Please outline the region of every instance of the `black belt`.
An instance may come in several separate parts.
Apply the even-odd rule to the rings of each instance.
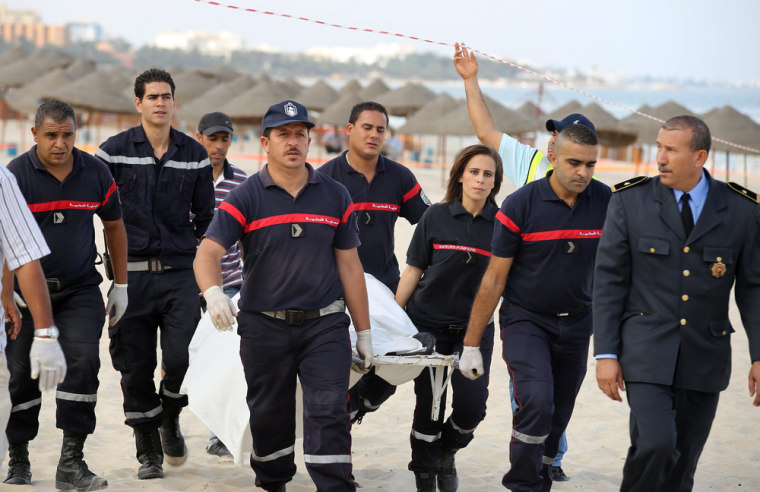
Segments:
[[[56,278],[46,278],[46,282],[49,292],[56,293],[61,291],[79,282],[87,276],[90,272],[79,277],[73,279],[67,280],[63,280]]]
[[[588,313],[591,309],[593,305],[589,304],[581,307],[575,310],[568,312],[560,313],[556,313],[556,317],[572,317],[577,316]]]
[[[260,313],[273,318],[283,320],[290,325],[301,325],[304,321],[321,317],[330,314],[341,312],[345,312],[345,303],[343,299],[338,299],[329,305],[321,309],[309,310],[300,310],[292,309],[272,311],[261,311]]]

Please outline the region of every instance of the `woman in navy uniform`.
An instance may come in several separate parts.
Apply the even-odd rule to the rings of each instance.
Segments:
[[[502,163],[498,153],[483,145],[474,145],[461,150],[452,167],[444,201],[434,205],[425,213],[416,229],[407,254],[407,266],[401,276],[396,295],[397,302],[406,309],[419,331],[432,334],[436,339],[436,351],[442,354],[461,352],[463,338],[470,309],[482,276],[488,264],[495,215],[498,210],[495,200],[503,178]],[[415,379],[416,404],[411,435],[412,458],[409,467],[415,474],[418,491],[436,491],[436,480],[440,491],[455,491],[458,484],[453,455],[472,440],[474,430],[485,415],[488,380],[488,367],[484,377],[472,382],[457,372],[452,375],[452,414],[444,423],[445,396],[436,420],[430,418],[433,399],[429,374],[426,370]],[[480,345],[488,365],[493,345],[494,330],[492,321],[483,335]]]

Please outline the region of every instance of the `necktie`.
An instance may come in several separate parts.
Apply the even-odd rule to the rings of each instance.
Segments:
[[[686,233],[686,237],[689,236],[694,226],[694,221],[691,208],[689,204],[689,200],[690,196],[688,193],[684,193],[680,199],[682,207],[681,210],[681,217],[684,228]]]

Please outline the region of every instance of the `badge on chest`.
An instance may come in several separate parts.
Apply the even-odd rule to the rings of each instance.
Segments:
[[[293,223],[291,225],[291,237],[294,238],[301,238],[305,237],[305,230],[303,224]]]
[[[578,254],[579,248],[579,244],[575,241],[568,240],[563,243],[563,250],[565,254]]]
[[[53,214],[53,224],[65,224],[66,222],[66,217],[63,211],[54,211]]]

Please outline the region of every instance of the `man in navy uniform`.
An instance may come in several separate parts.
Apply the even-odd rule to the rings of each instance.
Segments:
[[[381,155],[388,127],[388,113],[381,104],[374,102],[362,102],[352,108],[346,128],[348,150],[320,167],[319,171],[331,177],[345,186],[351,195],[358,218],[361,243],[358,250],[364,271],[374,276],[395,293],[400,277],[399,266],[394,251],[394,227],[397,219],[402,216],[412,224],[416,224],[427,209],[430,203],[413,174],[407,167]],[[372,371],[361,378],[350,390],[349,406],[353,421],[360,421],[365,413],[377,410],[382,403],[394,394],[396,387],[378,376]]]
[[[187,403],[187,396],[178,393],[189,363],[188,347],[200,317],[199,292],[193,278],[192,263],[198,243],[213,216],[214,200],[212,169],[205,148],[192,138],[171,127],[175,108],[174,83],[170,74],[160,69],[149,69],[139,75],[134,83],[135,105],[141,116],[141,124],[112,137],[101,145],[96,155],[108,164],[119,188],[128,238],[129,306],[121,321],[109,329],[111,358],[114,368],[121,372],[126,424],[135,430],[139,479],[163,478],[163,456],[173,466],[185,463],[187,451],[179,423],[180,412]],[[157,394],[153,375],[157,364],[156,345],[159,326],[162,354],[163,377]]]
[[[472,380],[483,375],[483,360],[478,344],[500,298],[504,297],[499,314],[503,352],[513,382],[514,394],[518,407],[513,414],[513,431],[510,443],[510,470],[503,476],[502,485],[513,491],[549,491],[552,484],[552,466],[560,439],[571,417],[576,397],[586,372],[588,350],[592,327],[591,302],[593,264],[610,194],[610,188],[592,178],[598,154],[596,134],[584,124],[571,124],[559,133],[552,156],[553,169],[548,176],[527,184],[508,197],[497,214],[492,246],[492,256],[473,305],[460,362],[460,371]]]
[[[105,307],[99,285],[103,279],[95,269],[96,251],[93,216],[98,215],[102,222],[113,262],[114,284],[109,293],[110,324],[116,323],[127,308],[126,236],[116,184],[108,169],[101,161],[74,147],[77,126],[74,110],[64,102],[52,100],[41,105],[37,110],[32,131],[36,145],[9,163],[8,168],[14,175],[51,251],[41,262],[50,292],[55,323],[60,332],[59,340],[67,360],[68,376],[56,391],[56,426],[63,430],[63,444],[56,475],[56,487],[95,490],[107,487],[106,479],[91,473],[83,459],[83,448],[86,437],[94,432],[99,370],[99,341],[103,330]],[[33,320],[28,310],[24,309],[20,336],[8,344],[11,397],[14,405],[6,432],[13,455],[26,446],[38,433],[41,395],[30,374],[29,348],[33,342]],[[20,467],[10,468],[6,483],[27,484],[32,476]]]
[[[261,143],[267,154],[267,164],[262,170],[231,191],[220,206],[200,246],[194,264],[198,285],[204,293],[212,323],[220,330],[230,330],[238,309],[221,289],[220,260],[233,243],[242,242],[245,276],[239,303],[238,332],[241,337],[240,352],[247,382],[253,450],[250,462],[256,476],[256,485],[270,491],[282,491],[294,475],[295,403],[296,376],[300,379],[303,392],[304,436],[303,440],[305,465],[320,492],[352,491],[349,421],[346,407],[351,351],[345,307],[349,309],[357,334],[356,350],[364,360],[363,371],[373,364],[366,287],[357,249],[359,240],[352,200],[344,187],[305,163],[310,142],[309,129],[313,127],[304,105],[288,100],[271,106],[263,118]]]
[[[715,415],[720,392],[728,386],[731,366],[729,299],[732,288],[748,338],[752,364],[749,374],[749,387],[755,406],[760,406],[760,215],[756,194],[735,184],[716,181],[704,168],[712,142],[706,123],[693,116],[677,116],[664,123],[657,136],[659,177],[633,179],[615,187],[598,252],[594,283],[594,339],[598,386],[612,400],[622,401],[619,391],[625,388],[630,409],[631,444],[623,470],[621,491],[691,491],[695,470]]]

